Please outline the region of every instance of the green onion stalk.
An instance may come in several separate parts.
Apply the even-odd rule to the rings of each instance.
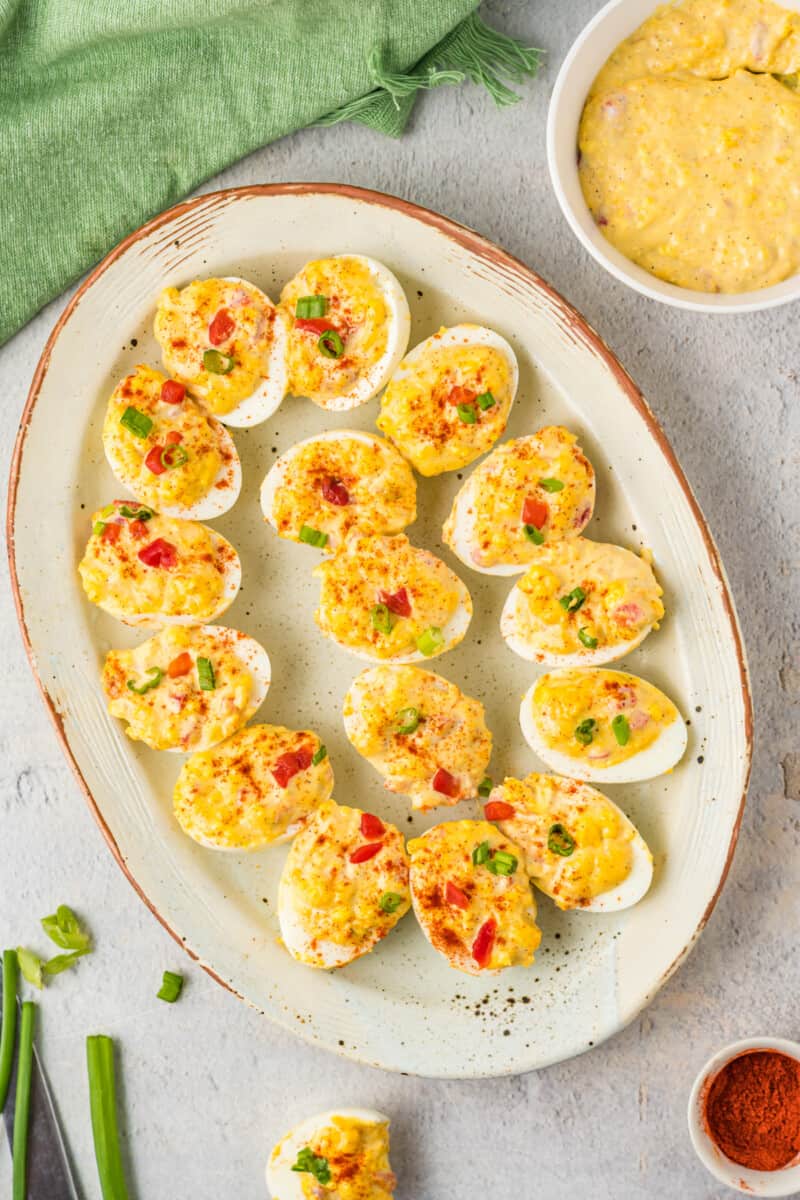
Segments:
[[[122,1163],[117,1122],[116,1095],[113,1040],[104,1035],[87,1036],[87,1063],[89,1084],[91,1117],[96,1159],[103,1200],[129,1200]]]
[[[27,1190],[27,1155],[33,1056],[33,1045],[36,1004],[30,1000],[22,1004],[18,1057],[12,1152],[13,1158],[12,1185],[12,1200],[26,1200]]]
[[[13,949],[4,950],[2,965],[2,1028],[0,1032],[0,1112],[4,1109],[10,1081],[13,1061],[16,1030],[18,965],[16,953]]]

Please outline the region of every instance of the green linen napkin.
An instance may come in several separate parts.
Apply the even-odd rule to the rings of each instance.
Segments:
[[[474,12],[477,0],[0,0],[0,344],[131,230],[234,161],[274,139],[306,125],[357,120],[393,137],[402,133],[418,90],[469,78],[485,86],[500,106],[518,98],[507,86],[535,73],[539,53],[487,27]]]

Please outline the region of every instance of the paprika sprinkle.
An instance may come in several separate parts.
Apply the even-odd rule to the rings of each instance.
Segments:
[[[771,1050],[756,1050],[739,1055],[727,1063],[712,1079],[706,1091],[704,1107],[707,1132],[720,1150],[730,1159],[740,1165],[752,1170],[775,1171],[788,1165],[800,1152],[800,1062],[785,1054]]]

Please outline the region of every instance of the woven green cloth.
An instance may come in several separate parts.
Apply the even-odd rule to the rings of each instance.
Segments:
[[[306,125],[356,119],[394,137],[402,132],[419,89],[469,78],[486,86],[500,106],[517,98],[507,86],[535,73],[538,53],[487,27],[474,12],[476,0],[0,0],[0,344],[131,230],[234,161],[274,139]]]

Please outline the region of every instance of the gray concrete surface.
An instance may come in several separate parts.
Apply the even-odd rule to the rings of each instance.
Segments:
[[[135,1197],[262,1200],[264,1158],[273,1139],[300,1116],[331,1105],[356,1102],[378,1106],[394,1116],[393,1159],[401,1180],[397,1200],[452,1200],[456,1197],[622,1200],[669,1196],[705,1200],[728,1195],[695,1160],[685,1128],[685,1104],[692,1077],[706,1057],[725,1041],[757,1032],[800,1037],[796,964],[800,823],[798,560],[799,306],[757,315],[715,318],[684,314],[638,298],[604,274],[574,242],[551,193],[545,162],[545,113],[556,70],[571,40],[599,6],[599,0],[494,3],[485,6],[491,20],[548,49],[548,66],[517,107],[501,113],[473,86],[424,96],[407,137],[393,144],[357,126],[302,132],[232,167],[207,187],[280,180],[342,180],[396,193],[466,222],[527,261],[578,306],[630,369],[666,428],[718,541],[732,584],[749,649],[757,724],[756,758],[742,836],[726,888],[699,946],[640,1019],[620,1035],[582,1058],[534,1074],[492,1082],[442,1083],[392,1076],[343,1061],[294,1040],[230,997],[183,956],[134,894],[107,852],[60,752],[24,659],[7,587],[0,598],[3,662],[0,694],[0,944],[33,940],[37,918],[65,899],[89,916],[98,949],[75,973],[62,975],[43,998],[41,1044],[85,1197],[98,1197],[90,1134],[83,1042],[86,1032],[109,1031],[121,1040],[125,1137]],[[0,352],[6,435],[1,439],[4,475],[31,373],[64,299],[55,303]],[[171,1008],[153,999],[153,981],[167,966],[187,973],[181,1005]],[[8,1153],[0,1148],[0,1191],[8,1195]]]

